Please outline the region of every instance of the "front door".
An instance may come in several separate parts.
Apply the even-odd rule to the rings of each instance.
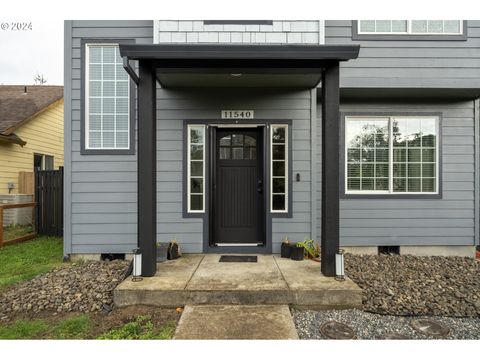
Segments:
[[[265,238],[264,233],[264,194],[262,128],[243,128],[227,129],[221,128],[216,131],[215,142],[215,169],[213,189],[213,244],[218,245],[243,245],[247,246],[264,245]]]

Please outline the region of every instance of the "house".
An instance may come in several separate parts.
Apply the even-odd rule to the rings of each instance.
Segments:
[[[184,252],[249,253],[277,253],[284,238],[297,241],[310,237],[322,245],[322,272],[329,277],[335,274],[335,254],[340,247],[356,253],[377,253],[379,247],[404,254],[473,256],[479,237],[479,165],[480,21],[443,20],[281,21],[167,21],[65,21],[65,254],[73,256],[98,256],[102,253],[130,253],[138,246],[143,256],[142,275],[155,275],[155,244],[177,239]]]
[[[4,203],[33,201],[33,173],[35,169],[48,170],[56,169],[63,165],[63,86],[27,85],[0,85],[0,200]],[[16,209],[6,214],[5,221],[10,222],[8,214],[21,214],[26,209]]]

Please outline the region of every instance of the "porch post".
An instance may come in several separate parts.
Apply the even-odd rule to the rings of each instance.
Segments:
[[[321,249],[321,270],[324,275],[330,277],[335,276],[335,255],[339,248],[339,137],[340,133],[339,98],[339,62],[324,69],[322,76],[322,192],[321,196],[322,200]]]
[[[138,108],[138,144],[137,159],[138,213],[137,225],[138,245],[142,254],[142,276],[149,277],[155,275],[156,271],[156,82],[154,73],[150,63],[144,60],[139,60]]]

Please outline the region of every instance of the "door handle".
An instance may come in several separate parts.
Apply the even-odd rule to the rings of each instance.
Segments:
[[[258,193],[262,193],[263,191],[263,184],[262,180],[258,180],[257,185],[257,191]]]

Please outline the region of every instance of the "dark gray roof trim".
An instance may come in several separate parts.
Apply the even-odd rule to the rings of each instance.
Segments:
[[[189,45],[137,44],[120,44],[120,53],[122,57],[126,57],[131,60],[149,59],[152,60],[286,60],[303,62],[332,60],[343,61],[358,58],[360,45],[213,45],[193,44]]]

